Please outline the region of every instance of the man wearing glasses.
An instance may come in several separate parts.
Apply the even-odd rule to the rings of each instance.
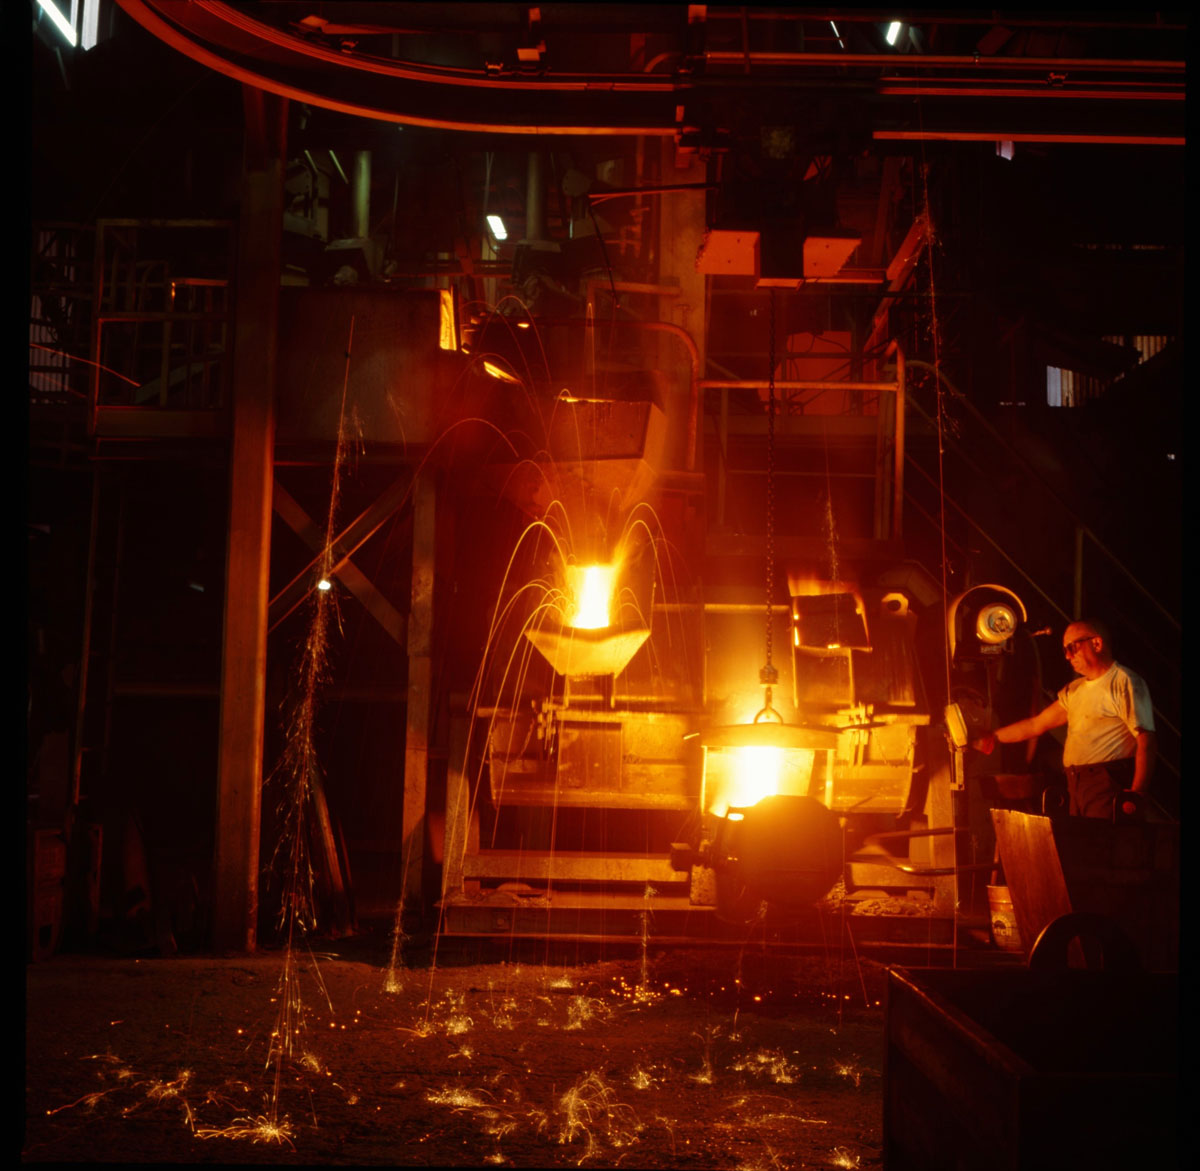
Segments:
[[[1063,635],[1064,655],[1078,676],[1058,693],[1056,700],[1038,714],[1000,728],[972,743],[980,751],[990,754],[996,741],[1010,743],[1032,739],[1057,727],[1068,726],[1063,755],[1072,815],[1112,819],[1115,800],[1126,790],[1146,793],[1157,757],[1152,705],[1147,686],[1140,677],[1114,660],[1108,628],[1098,622],[1082,621],[1069,624]]]

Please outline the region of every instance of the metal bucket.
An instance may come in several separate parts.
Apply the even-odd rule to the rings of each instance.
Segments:
[[[1022,951],[1023,947],[1018,927],[1013,904],[1008,887],[988,885],[987,889],[990,917],[992,941],[996,947],[1008,951]]]

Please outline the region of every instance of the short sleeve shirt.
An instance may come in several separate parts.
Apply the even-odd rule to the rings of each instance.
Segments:
[[[1058,700],[1068,713],[1068,728],[1063,753],[1063,766],[1081,766],[1125,758],[1135,755],[1137,733],[1154,731],[1153,710],[1147,686],[1139,676],[1114,662],[1103,676],[1093,681],[1078,677],[1058,693]]]

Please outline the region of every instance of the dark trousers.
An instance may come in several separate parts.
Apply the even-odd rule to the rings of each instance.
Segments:
[[[1066,768],[1071,815],[1112,820],[1114,800],[1120,793],[1131,788],[1134,770],[1134,758],[1127,758],[1098,764]]]

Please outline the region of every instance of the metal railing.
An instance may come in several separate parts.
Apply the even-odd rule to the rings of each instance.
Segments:
[[[108,407],[138,407],[185,410],[217,410],[225,404],[230,370],[232,310],[233,222],[225,220],[175,220],[105,219],[96,224],[91,342],[90,429],[94,434],[99,410]]]

